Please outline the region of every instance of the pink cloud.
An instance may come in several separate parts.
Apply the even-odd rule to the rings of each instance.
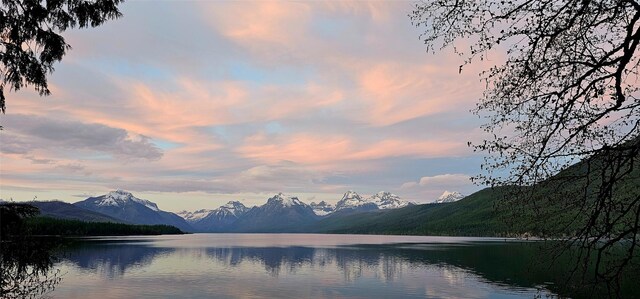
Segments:
[[[361,159],[375,159],[404,156],[425,158],[448,157],[455,157],[464,153],[465,149],[461,147],[461,143],[441,140],[419,140],[397,139],[388,139],[361,147],[361,150],[351,155],[350,158]]]
[[[353,183],[349,174],[358,173],[357,183],[377,179],[390,168],[384,159],[422,159],[470,155],[465,141],[480,135],[471,128],[469,111],[483,88],[475,69],[468,68],[458,75],[458,56],[446,54],[435,57],[426,53],[407,17],[411,3],[390,1],[262,2],[199,2],[189,8],[186,2],[179,5],[181,14],[172,12],[179,6],[164,2],[157,6],[133,2],[126,3],[125,17],[83,34],[69,33],[74,48],[50,81],[54,95],[44,99],[29,91],[18,93],[9,103],[9,112],[103,125],[124,130],[132,140],[147,138],[160,147],[162,142],[173,143],[163,148],[162,158],[152,163],[105,158],[87,150],[35,151],[29,154],[40,160],[53,160],[52,164],[35,164],[24,155],[3,155],[2,172],[34,176],[31,181],[3,175],[3,184],[65,188],[91,191],[119,184],[149,190],[162,183],[164,192],[169,189],[212,191],[217,184],[226,191],[291,187],[327,192],[341,192]],[[139,15],[160,6],[169,28],[159,31],[152,14]],[[237,61],[263,79],[227,74]],[[437,123],[424,116],[451,117],[435,125],[422,128],[419,123]],[[268,135],[264,126],[272,122],[282,126],[282,130]],[[91,172],[90,178],[84,178],[78,164]],[[420,187],[420,181],[407,182],[406,188]],[[226,137],[216,131],[218,126],[228,129]],[[411,178],[393,180],[394,188]],[[280,181],[264,182],[265,178],[282,177]],[[45,181],[40,178],[50,174],[56,176]],[[322,181],[327,177],[333,178],[331,185]],[[114,41],[114,32],[123,35]],[[362,175],[377,172],[378,177]],[[81,154],[86,158],[70,159]]]
[[[246,139],[245,144],[238,149],[238,152],[246,157],[270,163],[285,161],[290,161],[303,164],[318,164],[325,163],[346,158],[350,153],[353,147],[352,142],[347,136],[333,136],[325,138],[321,138],[304,134],[295,135],[281,141],[277,141],[263,134],[257,134]]]
[[[416,64],[405,62],[376,63],[357,74],[361,92],[359,98],[371,114],[366,120],[374,126],[385,126],[420,117],[434,115],[446,112],[470,113],[469,110],[474,107],[476,96],[481,90],[481,84],[477,78],[472,79],[467,76],[462,76],[449,65],[445,66]]]
[[[206,18],[215,29],[220,31],[224,35],[241,43],[251,46],[262,43],[284,46],[297,42],[296,38],[304,33],[304,28],[309,20],[311,10],[310,6],[304,3],[292,2],[262,1],[253,3],[231,2],[225,3],[222,8],[220,4],[212,5],[205,5]]]
[[[269,163],[284,161],[290,161],[302,164],[326,164],[337,163],[341,161],[360,160],[369,160],[404,156],[430,158],[439,157],[452,157],[464,153],[460,150],[461,144],[458,142],[434,141],[422,141],[403,139],[394,139],[384,140],[372,143],[365,143],[359,142],[347,136],[316,136],[305,134],[299,134],[284,138],[271,138],[263,134],[257,134],[246,139],[244,145],[238,148],[238,152],[246,157]]]
[[[230,40],[249,52],[257,64],[270,67],[277,67],[283,64],[294,66],[313,66],[317,72],[314,79],[326,89],[332,88],[351,102],[342,107],[341,111],[362,112],[354,116],[361,122],[376,126],[386,126],[420,117],[453,111],[468,113],[484,86],[478,79],[475,65],[466,69],[464,74],[459,75],[457,66],[462,63],[461,58],[452,53],[446,53],[435,59],[426,55],[419,41],[409,47],[403,37],[413,29],[407,16],[412,6],[407,3],[345,1],[325,3],[311,2],[296,3],[267,1],[258,3],[233,3],[223,7],[206,5],[203,10],[213,30],[219,31]],[[334,37],[319,36],[312,25],[324,16],[330,19],[347,20],[355,26],[339,30]],[[303,97],[295,101],[289,101],[269,111],[272,115],[288,116],[287,109],[299,110],[295,106],[312,103]],[[357,26],[366,24],[368,31]],[[418,31],[412,39],[417,39]],[[392,32],[401,29],[405,31]]]

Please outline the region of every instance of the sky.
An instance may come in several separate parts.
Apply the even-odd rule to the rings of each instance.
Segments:
[[[52,95],[43,98],[29,88],[7,94],[7,113],[0,118],[0,198],[7,200],[62,200],[70,203],[118,189],[130,191],[137,197],[154,201],[164,210],[175,211],[217,207],[233,199],[249,205],[262,204],[275,193],[284,192],[307,202],[324,200],[335,204],[348,189],[366,196],[384,190],[416,203],[430,203],[446,190],[469,194],[481,189],[468,180],[481,171],[482,156],[466,145],[483,139],[482,119],[470,113],[485,87],[478,75],[485,65],[473,64],[458,72],[462,59],[448,50],[428,54],[419,36],[422,29],[412,25],[408,15],[413,7],[410,1],[367,2],[363,1],[307,2],[129,1],[119,6],[124,16],[96,28],[66,31],[63,35],[72,48],[48,79]]]

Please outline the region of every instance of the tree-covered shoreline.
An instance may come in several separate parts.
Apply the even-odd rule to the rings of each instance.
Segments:
[[[0,230],[1,236],[0,241],[4,241],[28,238],[38,236],[61,236],[65,237],[88,236],[110,236],[143,235],[184,234],[184,232],[174,226],[166,225],[151,225],[129,224],[113,222],[91,222],[72,219],[61,219],[44,216],[40,216],[40,212],[38,208],[32,205],[25,203],[2,203],[0,206]]]
[[[175,227],[167,225],[142,225],[106,222],[87,222],[78,220],[58,219],[47,217],[34,217],[26,220],[25,225],[31,235],[38,236],[115,236],[140,235],[184,234],[185,233]]]

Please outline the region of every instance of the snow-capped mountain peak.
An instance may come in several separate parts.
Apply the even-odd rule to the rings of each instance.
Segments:
[[[326,202],[322,201],[319,203],[312,202],[310,205],[316,215],[320,216],[324,216],[329,214],[333,212],[334,211],[334,207]]]
[[[448,191],[444,191],[442,195],[434,202],[437,203],[443,203],[454,202],[464,198],[465,196],[460,193],[455,191],[453,192]]]
[[[341,200],[337,202],[335,209],[336,211],[338,210],[350,208],[354,208],[362,206],[369,203],[369,202],[365,200],[357,193],[353,191],[349,190],[343,196]]]
[[[249,209],[240,202],[238,201],[230,201],[216,209],[212,210],[207,209],[203,209],[192,212],[186,211],[182,211],[177,214],[189,222],[194,223],[208,217],[226,217],[231,216],[236,218],[248,211]]]
[[[155,211],[159,211],[158,206],[154,203],[150,201],[138,198],[132,195],[132,193],[123,190],[117,189],[119,190],[109,192],[100,199],[96,204],[99,206],[115,206],[119,207],[129,202],[135,202],[143,205]]]
[[[205,217],[210,214],[214,210],[203,209],[192,212],[185,211],[177,212],[177,216],[178,215],[189,222],[194,222],[199,220]]]
[[[356,200],[360,200],[362,199],[360,195],[354,191],[350,190],[346,192],[345,193],[342,198],[342,200],[349,200],[351,199]]]
[[[369,201],[377,205],[379,209],[391,209],[400,208],[410,205],[410,203],[403,200],[398,196],[389,192],[381,191],[370,197]]]
[[[249,209],[239,201],[229,201],[224,205],[219,207],[218,210],[223,211],[225,211],[232,214],[232,215],[237,216],[244,213]]]
[[[302,202],[296,197],[289,196],[285,195],[282,193],[278,193],[273,197],[268,199],[267,204],[272,204],[276,203],[286,207],[290,207],[296,205],[301,205],[305,206],[306,204]]]
[[[394,200],[399,200],[399,196],[396,195],[389,192],[384,191],[380,191],[370,197],[370,201],[376,203],[380,203],[385,201]]]

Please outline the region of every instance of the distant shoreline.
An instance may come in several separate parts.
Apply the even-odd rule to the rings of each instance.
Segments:
[[[26,219],[25,224],[28,231],[29,235],[34,236],[80,237],[91,236],[119,236],[172,235],[187,234],[174,226],[167,225],[149,225],[129,224],[109,222],[88,222],[77,220],[50,218],[51,217],[35,217]]]

